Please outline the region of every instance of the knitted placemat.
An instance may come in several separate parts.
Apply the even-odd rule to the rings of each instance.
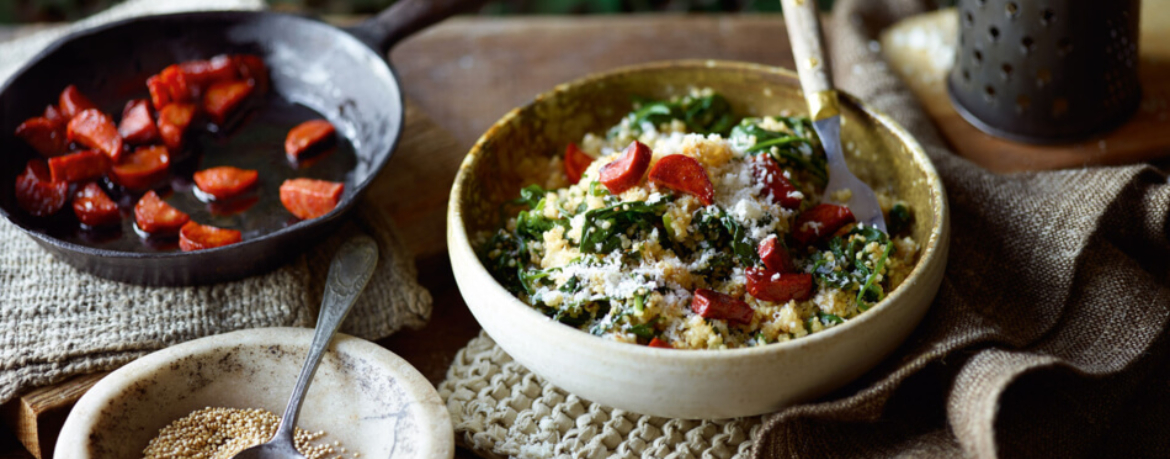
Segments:
[[[458,352],[438,391],[445,401],[455,430],[457,444],[485,457],[547,458],[552,457],[596,458],[747,458],[759,430],[761,417],[754,417],[719,420],[682,420],[641,415],[599,405],[563,391],[528,370],[509,356],[485,333],[481,333]]]
[[[411,253],[405,249],[389,219],[367,199],[359,204],[342,228],[300,257],[273,272],[237,281],[207,286],[176,288],[143,287],[106,280],[78,271],[51,256],[9,222],[0,219],[0,405],[25,389],[57,382],[74,375],[113,369],[149,352],[192,339],[239,329],[278,326],[312,326],[328,266],[338,245],[357,233],[371,234],[378,243],[381,256],[377,270],[341,330],[370,340],[384,337],[403,327],[421,327],[431,315],[431,296],[419,284]],[[261,0],[130,0],[78,23],[48,30],[0,44],[0,81],[6,80],[25,61],[54,40],[70,31],[138,15],[197,10],[263,8]]]

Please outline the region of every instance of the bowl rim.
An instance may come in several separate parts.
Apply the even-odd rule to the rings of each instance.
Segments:
[[[259,347],[277,345],[304,346],[307,351],[314,334],[314,329],[293,327],[269,327],[241,330],[203,337],[158,350],[131,362],[105,376],[82,396],[71,410],[60,432],[54,452],[58,457],[76,457],[66,454],[74,451],[89,452],[82,441],[71,443],[62,440],[88,438],[90,431],[105,414],[110,401],[127,393],[128,389],[158,369],[165,368],[179,360],[241,345]],[[454,432],[446,406],[433,385],[415,368],[395,353],[367,340],[337,332],[328,349],[334,352],[367,357],[371,363],[396,378],[405,395],[418,403],[420,415],[419,429],[431,448],[420,453],[417,457],[454,457]],[[289,393],[280,396],[291,395],[293,381],[289,380]]]
[[[935,260],[946,255],[947,232],[949,227],[949,211],[945,190],[936,169],[923,148],[907,130],[890,117],[841,89],[837,90],[844,105],[852,105],[875,122],[890,130],[901,142],[915,164],[926,176],[926,184],[930,189],[931,213],[934,223],[926,241],[921,244],[920,256],[914,268],[901,285],[865,313],[826,330],[783,342],[759,346],[724,349],[662,349],[603,339],[555,321],[540,313],[503,288],[482,264],[476,255],[462,218],[461,196],[472,169],[496,131],[517,120],[522,112],[532,109],[546,99],[554,98],[582,86],[630,74],[665,70],[706,68],[728,71],[743,71],[776,75],[790,79],[797,83],[794,88],[799,89],[799,78],[795,72],[785,68],[747,62],[705,59],[684,59],[644,63],[592,74],[557,86],[540,94],[523,106],[512,109],[488,129],[477,141],[461,163],[449,196],[448,209],[448,251],[453,264],[461,257],[474,259],[474,273],[491,279],[492,298],[503,295],[510,299],[497,307],[522,310],[518,313],[556,326],[546,328],[549,332],[566,341],[569,346],[600,346],[604,352],[667,358],[685,362],[727,358],[761,356],[812,347],[833,340],[884,315],[907,294],[910,286],[926,282],[926,267],[935,264]]]

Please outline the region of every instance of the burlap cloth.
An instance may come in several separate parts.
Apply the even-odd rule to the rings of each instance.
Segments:
[[[908,341],[878,367],[849,386],[815,402],[796,406],[763,418],[692,422],[646,417],[599,406],[567,394],[531,374],[510,359],[483,335],[460,353],[440,389],[455,422],[458,442],[486,456],[551,457],[867,457],[1170,457],[1170,339],[1165,332],[1170,309],[1170,186],[1164,173],[1145,165],[1005,175],[994,175],[951,153],[913,97],[869,44],[886,25],[926,9],[918,0],[838,0],[828,28],[836,84],[894,117],[914,134],[933,160],[949,194],[953,231],[947,272],[932,309]]]
[[[0,403],[6,402],[26,388],[58,382],[73,375],[113,369],[147,353],[183,341],[239,329],[276,326],[310,326],[314,323],[329,262],[340,243],[359,232],[372,235],[379,244],[380,258],[377,270],[341,330],[370,340],[385,337],[402,327],[420,327],[431,316],[431,295],[418,284],[413,258],[400,241],[392,224],[376,206],[364,201],[339,231],[290,264],[271,273],[229,283],[189,288],[150,288],[109,281],[79,272],[52,257],[6,220],[0,221]],[[0,45],[0,81],[6,80],[23,62],[58,37],[75,28],[91,26],[136,15],[195,10],[230,9],[257,9],[264,6],[261,0],[131,0],[71,26],[48,30]]]

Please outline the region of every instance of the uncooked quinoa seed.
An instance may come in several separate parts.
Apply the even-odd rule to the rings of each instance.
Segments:
[[[144,459],[229,459],[237,453],[249,447],[264,443],[274,435],[280,423],[280,418],[271,412],[260,409],[247,409],[208,407],[194,412],[162,428],[158,435],[150,441],[144,452]],[[325,435],[324,431],[311,433],[298,428],[294,432],[295,447],[308,459],[340,458],[339,452],[346,452],[335,440],[332,444],[314,444]]]

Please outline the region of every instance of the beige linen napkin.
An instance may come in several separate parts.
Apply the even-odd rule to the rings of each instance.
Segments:
[[[370,234],[378,241],[381,256],[376,273],[341,330],[370,340],[385,337],[402,327],[420,327],[431,315],[431,296],[418,283],[412,255],[402,245],[390,221],[376,206],[364,201],[339,231],[288,265],[270,273],[230,283],[190,288],[151,288],[113,282],[82,273],[53,258],[6,220],[0,222],[0,403],[5,403],[24,389],[56,382],[77,374],[113,369],[149,352],[184,341],[238,329],[275,326],[312,326],[329,262],[337,245],[358,232]],[[72,30],[139,15],[195,10],[258,9],[264,6],[261,0],[131,0],[71,26],[48,30],[0,45],[0,81],[5,80],[40,49]]]
[[[878,32],[902,17],[924,11],[923,2],[912,0],[839,0],[832,18],[830,45],[837,84],[894,117],[920,140],[942,176],[951,203],[952,237],[949,261],[940,292],[921,326],[897,352],[855,384],[820,402],[794,407],[768,418],[753,454],[757,457],[1166,457],[1170,449],[1170,343],[1166,331],[1170,310],[1170,185],[1165,174],[1145,165],[1003,175],[994,175],[949,152],[912,94],[868,45]]]

